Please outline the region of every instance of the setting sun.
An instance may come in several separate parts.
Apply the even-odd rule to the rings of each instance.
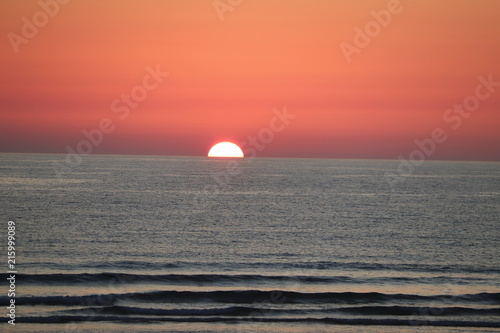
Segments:
[[[208,154],[208,157],[244,157],[244,155],[242,151],[236,144],[228,142],[220,142],[222,143],[218,143],[211,148]]]

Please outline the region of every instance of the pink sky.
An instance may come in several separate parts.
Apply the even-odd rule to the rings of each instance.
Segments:
[[[204,156],[217,141],[248,142],[251,135],[267,142],[257,156],[352,158],[404,158],[417,148],[415,140],[428,139],[435,128],[441,128],[447,137],[427,159],[500,160],[500,84],[485,87],[478,77],[500,83],[500,34],[500,1],[398,1],[246,0],[224,12],[217,12],[212,1],[190,1],[74,0],[64,4],[51,0],[35,1],[0,1],[0,69],[0,152],[66,152],[67,146],[75,148],[85,138],[81,131],[98,128],[101,119],[110,119],[115,128],[93,147],[92,153],[180,155]],[[124,119],[112,107],[112,103],[142,84],[148,69],[157,67],[168,73]],[[277,111],[285,108],[294,118],[269,141],[265,133]],[[356,31],[374,28],[365,45],[356,44]],[[41,25],[33,36],[22,35],[26,20]],[[463,103],[472,111],[447,113],[454,105]],[[377,23],[375,16],[386,18],[390,12],[390,22]],[[346,46],[357,49],[356,53],[346,54]],[[45,11],[40,4],[50,4]]]

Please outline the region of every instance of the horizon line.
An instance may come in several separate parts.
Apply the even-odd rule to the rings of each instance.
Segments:
[[[364,160],[377,161],[401,161],[401,159],[391,158],[384,158],[340,157],[311,157],[289,156],[260,156],[248,157],[244,156],[237,159],[256,159],[254,158],[263,159],[313,159],[317,160],[321,159],[328,160]],[[90,154],[78,154],[84,156],[124,156],[139,157],[143,156],[156,157],[182,157],[205,158],[215,158],[201,155],[176,155],[154,154],[130,154],[108,153],[92,153]],[[498,160],[456,159],[435,159],[429,158],[424,160],[424,163],[428,161],[431,162],[477,162],[500,163],[500,156]],[[28,155],[32,154],[43,155],[68,155],[68,153],[56,152],[10,152],[0,151],[0,154],[21,154]],[[231,159],[231,157],[227,157],[227,159]]]

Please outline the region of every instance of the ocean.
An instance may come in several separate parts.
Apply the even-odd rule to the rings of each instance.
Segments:
[[[88,155],[72,165],[65,163],[65,155],[2,153],[0,157],[1,223],[3,235],[0,244],[4,259],[0,299],[4,313],[0,330],[7,332],[409,332],[500,332],[500,163],[427,161],[399,179],[398,184],[390,184],[384,174],[398,170],[399,162],[386,160],[285,159],[273,158],[236,159],[185,157]],[[8,297],[7,237],[9,220],[15,223],[15,297]],[[15,326],[9,323],[8,306],[15,299]]]

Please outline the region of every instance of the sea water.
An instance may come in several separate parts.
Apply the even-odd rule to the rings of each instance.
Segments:
[[[3,288],[1,304],[8,306],[7,223],[12,220],[16,226],[16,326],[8,324],[6,307],[1,331],[32,332],[158,331],[175,332],[498,332],[500,325],[500,163],[427,161],[399,178],[397,183],[387,181],[386,172],[397,173],[398,161],[372,160],[225,158],[90,155],[66,164],[64,155],[26,154],[0,154],[1,225],[4,230],[1,243],[5,264],[0,272]]]

